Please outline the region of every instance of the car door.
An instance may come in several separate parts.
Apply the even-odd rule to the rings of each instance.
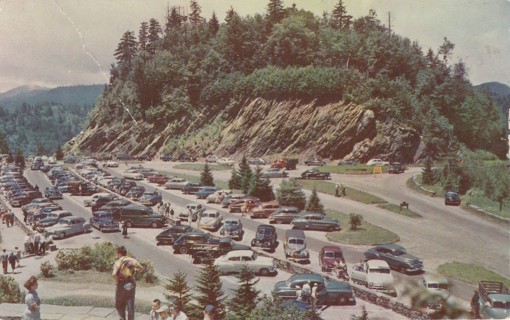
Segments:
[[[242,265],[241,258],[240,256],[231,256],[227,261],[223,269],[223,270],[225,273],[240,272],[236,270],[240,270]]]

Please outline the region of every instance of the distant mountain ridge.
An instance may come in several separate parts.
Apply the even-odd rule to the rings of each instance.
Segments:
[[[99,84],[97,85],[82,85],[62,87],[58,87],[53,89],[36,86],[22,86],[0,94],[0,107],[3,107],[7,109],[13,109],[19,107],[24,103],[31,105],[46,105],[50,104],[67,105],[76,105],[80,106],[87,105],[93,105],[96,103],[96,99],[100,96],[104,89],[104,85]]]

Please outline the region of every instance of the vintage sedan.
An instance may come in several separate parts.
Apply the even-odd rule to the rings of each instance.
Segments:
[[[304,161],[305,165],[308,166],[324,166],[326,164],[325,161],[322,160],[317,158],[312,158]]]
[[[255,238],[251,242],[251,246],[259,248],[263,250],[274,251],[278,244],[277,239],[277,235],[275,227],[271,225],[262,224],[258,226],[256,231]]]
[[[125,196],[133,200],[137,200],[142,196],[145,191],[145,187],[141,186],[135,186],[131,188],[128,191]]]
[[[253,159],[249,159],[248,162],[249,165],[266,165],[267,163],[264,159],[260,158],[251,158]]]
[[[252,209],[250,213],[250,217],[253,219],[260,218],[268,218],[270,215],[281,207],[279,203],[276,201],[268,201],[270,202],[265,202],[261,203],[258,207]]]
[[[319,264],[321,267],[322,272],[329,272],[337,265],[341,263],[345,263],[345,261],[341,247],[328,245],[322,248],[319,253]]]
[[[299,215],[300,211],[297,207],[293,207],[285,206],[278,209],[271,214],[268,219],[269,219],[269,223],[289,223],[295,218]]]
[[[152,175],[147,178],[150,183],[155,183],[159,185],[162,185],[166,183],[170,178],[168,176],[161,174],[157,173]]]
[[[189,182],[182,189],[183,194],[196,194],[202,187],[201,183]]]
[[[448,190],[445,195],[444,200],[445,205],[447,205],[460,206],[461,202],[461,198],[459,193],[456,191],[452,190]]]
[[[330,180],[331,178],[331,174],[328,172],[322,172],[318,170],[320,169],[314,168],[306,170],[302,173],[300,178],[303,179],[315,179]]]
[[[288,177],[288,173],[284,170],[280,168],[268,168],[261,173],[261,177],[264,178],[284,178]]]
[[[108,212],[111,213],[115,213],[122,208],[133,203],[128,200],[124,199],[117,199],[108,202],[98,208],[98,211]]]
[[[119,167],[119,163],[116,161],[111,160],[107,161],[104,165],[104,167]]]
[[[62,239],[68,236],[79,234],[87,232],[91,229],[91,225],[82,217],[71,216],[64,218],[60,219],[58,223],[55,225],[46,229],[49,234],[53,236],[54,239]]]
[[[191,181],[189,181],[184,178],[174,178],[169,180],[164,184],[164,188],[167,189],[174,189],[181,190]]]
[[[276,275],[276,265],[273,259],[268,257],[259,256],[250,250],[237,250],[229,252],[225,255],[216,259],[213,263],[221,274],[240,273],[244,266],[246,267],[252,272],[263,276]]]
[[[201,187],[195,194],[195,195],[197,198],[198,199],[205,199],[209,197],[211,195],[218,191],[219,190],[215,187]]]
[[[63,199],[63,196],[59,189],[55,186],[50,186],[45,189],[44,194],[45,197],[51,200]]]
[[[160,159],[165,162],[172,161],[173,161],[173,157],[171,155],[167,154],[165,155],[163,155]]]
[[[194,231],[194,230],[191,226],[187,225],[176,225],[171,227],[164,230],[156,236],[157,245],[173,245],[174,241],[180,237],[182,235],[186,233]]]
[[[205,158],[206,163],[216,163],[219,159],[220,158],[215,155],[210,155]]]
[[[144,176],[140,173],[132,169],[128,169],[123,173],[123,177],[126,179],[135,180],[143,180],[144,178]]]
[[[340,230],[340,222],[336,219],[332,219],[321,213],[309,212],[301,212],[298,217],[294,218],[291,222],[292,227],[295,229],[309,229],[331,231]]]
[[[234,166],[235,162],[234,160],[227,158],[219,158],[216,163],[219,165]]]
[[[90,225],[95,228],[102,232],[109,231],[118,231],[120,230],[119,223],[113,220],[112,213],[110,212],[101,211],[97,211],[92,214],[92,216],[89,221]]]
[[[217,230],[221,226],[222,220],[223,219],[218,210],[205,210],[202,214],[200,218],[198,223],[198,227],[201,229],[210,230]]]
[[[408,253],[402,246],[395,244],[381,244],[367,250],[364,254],[365,260],[378,259],[386,261],[391,268],[399,272],[404,273],[420,272],[423,271],[423,261],[420,259]]]
[[[224,220],[223,225],[219,233],[223,236],[227,236],[233,239],[238,240],[242,240],[244,233],[243,226],[239,218],[228,218]]]
[[[405,166],[402,164],[398,162],[394,162],[392,163],[391,163],[389,168],[388,173],[393,174],[397,174],[404,173],[405,171]]]
[[[139,199],[140,203],[147,206],[153,206],[161,202],[162,200],[162,196],[161,192],[155,191],[145,191]]]
[[[350,284],[346,282],[331,280],[327,280],[317,274],[297,274],[292,276],[287,281],[281,281],[276,283],[274,289],[274,293],[282,299],[289,299],[296,300],[296,295],[297,287],[301,287],[306,283],[310,283],[311,287],[315,286],[316,283],[318,288],[317,293],[317,303],[320,305],[330,305],[334,304],[347,305],[355,305],[356,301]]]
[[[38,221],[36,225],[36,229],[40,231],[47,228],[57,224],[61,219],[67,217],[72,216],[72,213],[68,211],[64,210],[58,210],[49,213],[46,218],[44,218]]]

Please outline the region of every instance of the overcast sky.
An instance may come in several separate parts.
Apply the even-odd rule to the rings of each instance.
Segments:
[[[155,17],[163,26],[167,6],[182,6],[187,11],[189,0],[0,0],[0,93],[22,85],[37,85],[50,87],[104,83],[108,81],[110,65],[114,62],[113,53],[123,33],[129,29],[137,34],[141,22]],[[376,10],[380,19],[387,24],[390,11],[392,29],[397,33],[418,41],[424,50],[430,48],[437,49],[445,37],[455,44],[452,61],[462,60],[467,64],[469,77],[473,84],[496,81],[510,85],[510,0],[344,0],[349,13],[356,17],[366,15],[371,8]],[[228,9],[231,5],[242,16],[257,13],[265,13],[268,0],[198,0],[204,17],[209,18],[214,10],[222,22]],[[338,0],[284,0],[285,7],[296,3],[297,7],[312,11],[321,16],[324,11],[331,12]]]

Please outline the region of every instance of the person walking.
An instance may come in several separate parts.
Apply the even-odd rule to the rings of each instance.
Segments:
[[[127,238],[128,232],[128,227],[126,222],[124,221],[123,220],[122,227],[122,234],[124,238]]]
[[[44,255],[45,255],[47,242],[47,238],[44,232],[40,236],[40,243],[39,254]]]
[[[41,238],[41,234],[37,231],[36,231],[33,237],[34,249],[34,254],[37,255],[38,255],[39,251],[39,247]]]
[[[144,268],[136,259],[127,256],[127,252],[126,247],[122,246],[117,249],[118,260],[116,260],[113,266],[112,275],[116,283],[115,301],[116,309],[121,320],[134,320],[135,306],[135,298],[136,284],[134,274],[137,271],[145,272]],[[127,319],[126,316],[126,310],[127,312]]]
[[[161,301],[158,299],[154,299],[151,306],[151,310],[149,315],[149,319],[152,320],[161,320],[161,318],[158,313],[157,310],[160,309],[161,305]]]
[[[13,250],[9,255],[8,260],[10,265],[11,265],[12,272],[14,275],[14,273],[16,266],[16,261],[17,259],[15,254]]]
[[[302,290],[300,286],[298,285],[296,285],[296,301],[302,302],[303,300]]]
[[[207,305],[204,309],[203,313],[204,315],[203,320],[213,320],[215,319],[216,309],[213,305]]]
[[[8,258],[9,256],[5,249],[3,249],[3,251],[1,255],[0,254],[0,258],[2,262],[3,274],[7,274],[8,272],[7,268],[8,266]]]
[[[25,297],[26,308],[23,314],[22,320],[41,320],[40,310],[40,306],[41,302],[39,297],[37,293],[38,283],[36,276],[32,276],[25,282],[24,286],[28,291]]]
[[[479,300],[479,292],[476,290],[474,290],[474,293],[470,301],[471,310],[472,316],[474,319],[478,319],[480,316],[479,311],[480,307]]]
[[[21,250],[17,247],[15,247],[15,251],[16,257],[17,265],[18,269],[21,265],[20,262],[22,257]]]
[[[336,184],[335,187],[335,197],[339,197],[340,195],[340,188],[338,184]]]

